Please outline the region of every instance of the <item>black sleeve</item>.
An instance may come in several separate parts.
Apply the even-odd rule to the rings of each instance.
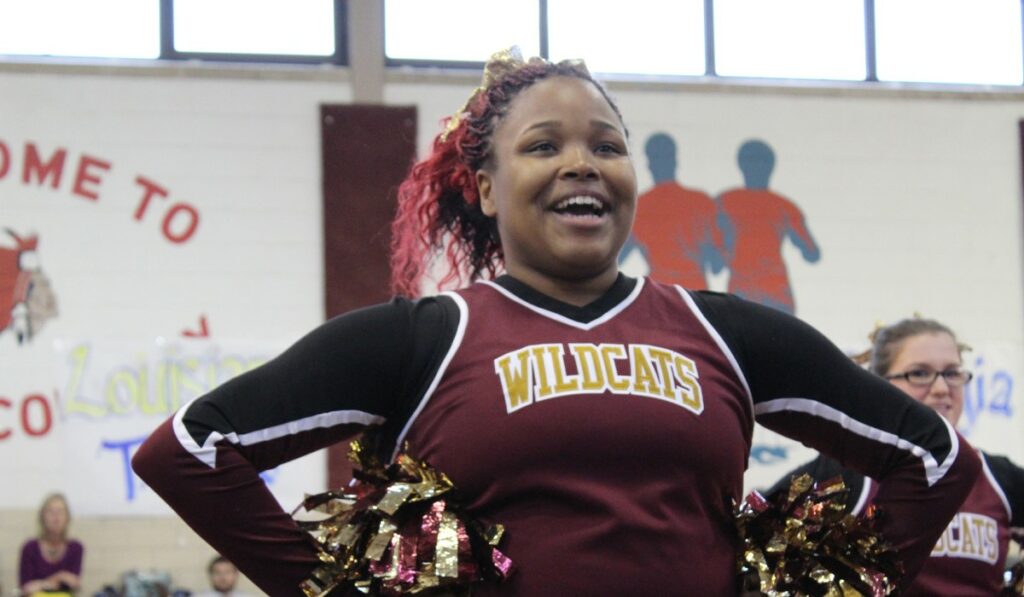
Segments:
[[[999,487],[1007,499],[1011,512],[1010,526],[1015,527],[1024,527],[1024,469],[1016,465],[1005,456],[995,456],[985,453],[984,458]]]
[[[272,361],[226,383],[182,409],[156,429],[133,456],[133,470],[209,544],[229,559],[268,595],[302,597],[299,585],[318,564],[317,553],[308,537],[282,509],[257,472],[355,435],[370,425],[402,428],[452,344],[460,313],[451,298],[441,297],[413,302],[404,299],[338,316],[307,335]]]
[[[779,311],[720,293],[696,292],[690,295],[738,364],[738,374],[748,389],[757,422],[837,460],[842,465],[881,482],[873,502],[887,514],[881,528],[887,539],[900,550],[907,573],[903,583],[908,584],[929,555],[934,544],[973,486],[982,466],[977,454],[940,415],[906,395],[893,385],[856,365],[821,334],[800,320]]]
[[[917,403],[890,383],[858,366],[819,332],[800,320],[785,313],[728,295],[705,292],[694,294],[695,301],[732,351],[747,382],[758,422],[820,451],[846,466],[851,466],[876,479],[886,475],[893,465],[892,458],[903,458],[907,450],[871,450],[870,445],[892,446],[902,442],[925,449],[929,465],[933,460],[937,467],[947,460],[956,443],[947,424],[932,410]],[[940,470],[932,470],[931,476],[942,474]]]
[[[188,406],[181,420],[195,444],[195,451],[225,438],[250,452],[252,463],[262,471],[339,440],[339,436],[324,430],[373,426],[400,427],[411,412],[451,343],[458,320],[457,306],[447,296],[414,301],[398,298],[388,303],[357,310],[334,318],[315,329],[268,363],[222,384]]]

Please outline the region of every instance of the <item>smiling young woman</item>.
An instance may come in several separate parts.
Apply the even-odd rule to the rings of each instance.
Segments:
[[[1003,574],[1009,546],[1011,527],[1024,527],[1024,470],[1002,456],[996,456],[981,452],[984,472],[935,545],[917,577],[903,594],[909,596],[946,595],[997,595],[1003,586]],[[889,381],[916,401],[934,410],[955,427],[963,411],[965,385],[972,379],[972,373],[962,367],[962,352],[966,349],[949,327],[935,320],[911,317],[875,330],[871,336],[872,348],[865,356],[870,371]],[[787,486],[792,476],[806,473],[818,480],[826,480],[841,475],[852,495],[846,507],[854,514],[860,514],[874,498],[878,485],[857,471],[843,468],[837,461],[826,456],[820,456],[783,477],[769,493]]]
[[[940,417],[884,381],[856,367],[820,334],[791,316],[729,296],[627,277],[617,270],[616,257],[629,233],[636,200],[636,183],[626,129],[615,104],[580,62],[551,63],[504,52],[489,60],[484,80],[400,187],[392,257],[394,301],[339,316],[307,335],[273,361],[228,382],[186,406],[154,432],[134,457],[134,468],[195,530],[270,595],[299,595],[298,585],[318,567],[317,551],[259,481],[259,471],[368,431],[385,461],[403,451],[447,474],[469,513],[507,528],[501,547],[518,568],[508,583],[473,585],[473,595],[726,595],[736,593],[734,506],[740,500],[754,421],[834,455],[883,480],[877,501],[893,514],[883,530],[900,551],[907,569],[913,574],[972,485],[981,464]],[[443,282],[460,288],[418,299],[426,273],[439,255],[450,268]]]
[[[618,276],[617,255],[628,236],[635,211],[637,185],[625,130],[608,102],[592,83],[583,79],[559,76],[542,81],[523,91],[494,132],[494,153],[476,175],[483,214],[496,220],[504,252],[505,272],[539,291],[564,302],[582,307],[604,294]]]

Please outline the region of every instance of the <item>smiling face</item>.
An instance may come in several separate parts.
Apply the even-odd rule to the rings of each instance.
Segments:
[[[496,127],[492,142],[493,156],[477,174],[482,212],[496,218],[508,273],[538,290],[565,301],[579,303],[570,288],[584,288],[604,292],[617,277],[617,256],[632,227],[636,198],[636,178],[623,127],[612,107],[592,83],[575,77],[556,76],[542,80],[521,92],[512,102],[505,118]]]
[[[940,372],[960,368],[961,362],[960,349],[955,339],[947,333],[936,332],[920,334],[903,339],[887,375],[903,373],[917,369]],[[956,425],[963,411],[964,391],[963,386],[950,386],[941,375],[929,387],[915,386],[900,377],[890,381],[916,400],[930,407],[948,420],[951,424]]]

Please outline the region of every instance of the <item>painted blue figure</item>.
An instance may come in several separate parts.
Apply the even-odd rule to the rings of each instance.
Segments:
[[[655,186],[639,196],[636,217],[630,241],[620,255],[626,256],[632,248],[640,248],[649,266],[651,277],[665,283],[678,284],[691,289],[707,289],[705,271],[709,269],[714,273],[720,272],[725,264],[721,255],[722,237],[716,225],[716,207],[712,198],[704,192],[683,186],[676,180],[677,160],[676,143],[667,133],[655,133],[645,143],[645,150]]]
[[[808,262],[815,263],[820,259],[820,250],[807,227],[801,210],[789,199],[769,189],[769,180],[775,165],[775,153],[768,144],[759,140],[750,140],[743,143],[738,152],[738,164],[744,179],[745,187],[726,191],[719,198],[719,225],[723,232],[725,261],[730,270],[728,291],[737,295],[791,314],[796,310],[786,267],[781,254],[782,243],[789,238]]]

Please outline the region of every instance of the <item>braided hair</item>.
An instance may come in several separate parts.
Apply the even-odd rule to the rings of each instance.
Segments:
[[[429,155],[414,165],[399,187],[397,212],[392,224],[391,265],[391,288],[394,293],[417,297],[433,255],[442,252],[448,271],[440,281],[442,287],[452,284],[461,285],[465,277],[470,281],[486,276],[492,279],[503,264],[503,251],[495,219],[484,215],[481,209],[475,174],[493,157],[493,137],[496,127],[508,113],[512,101],[523,90],[544,79],[555,76],[575,77],[593,83],[622,122],[620,110],[579,60],[553,63],[537,58],[526,61],[503,52],[492,56],[485,69],[485,84],[473,92],[462,111],[447,119],[447,129],[436,137]]]

